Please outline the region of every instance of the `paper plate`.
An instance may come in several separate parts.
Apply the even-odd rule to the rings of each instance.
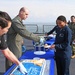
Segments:
[[[50,45],[45,45],[44,48],[50,48],[52,46]]]
[[[45,51],[35,51],[34,54],[37,55],[42,55],[46,53]]]

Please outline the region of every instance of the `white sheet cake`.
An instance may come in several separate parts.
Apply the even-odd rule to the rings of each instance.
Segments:
[[[26,59],[21,61],[27,70],[28,74],[26,75],[44,75],[44,73],[46,66],[46,60],[44,59]],[[23,75],[20,71],[16,70],[18,69],[18,65],[11,73],[10,75]]]

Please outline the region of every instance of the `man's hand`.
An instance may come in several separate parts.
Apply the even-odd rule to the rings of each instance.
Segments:
[[[20,70],[23,74],[27,74],[27,70],[26,69],[21,62],[19,65]]]
[[[45,40],[44,38],[40,38],[40,44],[44,44]]]

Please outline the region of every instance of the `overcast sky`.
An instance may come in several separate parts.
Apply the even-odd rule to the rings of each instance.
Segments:
[[[24,21],[26,22],[30,22],[28,23],[33,22],[47,22],[52,23],[50,22],[55,22],[57,17],[60,15],[62,15],[66,16],[67,20],[69,20],[71,15],[75,15],[75,0],[1,0],[0,3],[0,9],[1,11],[5,11],[8,12],[12,19],[13,18],[18,14],[20,8],[24,6],[28,8],[30,12],[29,15],[29,17]]]

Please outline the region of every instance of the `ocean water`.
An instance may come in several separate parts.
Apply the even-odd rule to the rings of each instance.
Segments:
[[[54,23],[29,23],[25,24],[27,30],[34,33],[46,33],[50,31],[56,24]]]

